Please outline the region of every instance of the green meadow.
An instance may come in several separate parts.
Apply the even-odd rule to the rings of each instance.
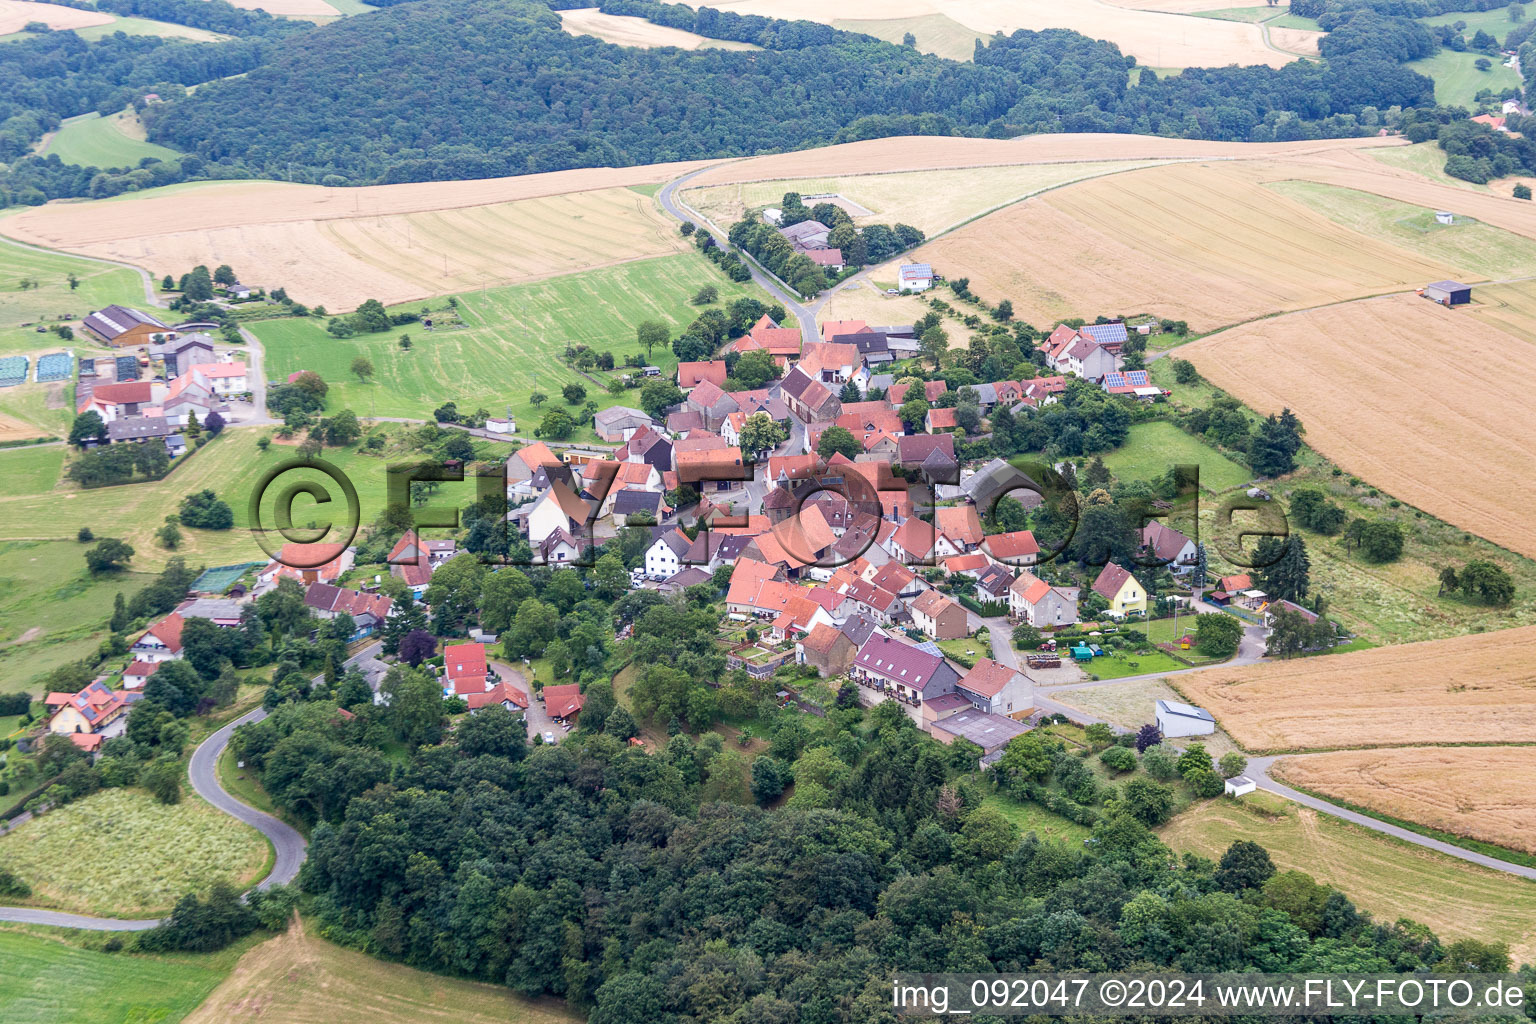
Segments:
[[[160,160],[171,159],[179,155],[175,150],[137,138],[124,130],[123,123],[118,116],[103,117],[94,112],[66,120],[47,146],[46,155],[56,155],[66,164],[105,168],[134,168],[146,157]]]
[[[1218,493],[1246,483],[1253,475],[1249,469],[1234,462],[1213,448],[1164,420],[1132,425],[1126,445],[1103,455],[1104,463],[1113,475],[1123,480],[1150,480],[1160,477],[1176,464],[1198,464],[1202,489]]]

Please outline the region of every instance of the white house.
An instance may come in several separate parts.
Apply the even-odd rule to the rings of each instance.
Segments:
[[[1249,794],[1256,790],[1256,783],[1251,779],[1245,776],[1237,776],[1225,781],[1224,791],[1226,795],[1237,797]]]
[[[934,275],[931,266],[925,263],[900,265],[898,276],[898,290],[920,292],[932,288]]]
[[[225,361],[213,363],[194,364],[190,369],[193,376],[200,375],[214,395],[224,396],[243,394],[249,391],[246,363],[236,361]]]
[[[645,571],[648,576],[666,579],[674,575],[684,567],[682,560],[692,543],[680,529],[673,527],[661,533],[646,552],[645,559]]]
[[[1188,736],[1213,734],[1215,727],[1214,719],[1209,712],[1201,708],[1175,701],[1159,699],[1156,703],[1156,725],[1166,739]]]
[[[504,419],[494,418],[487,419],[485,429],[489,432],[499,434],[510,434],[515,433],[516,429],[515,419],[509,417]]]
[[[538,499],[527,514],[527,534],[530,544],[536,547],[557,530],[563,530],[575,536],[584,533],[589,511],[585,502],[563,482],[555,481]]]
[[[181,633],[184,621],[180,614],[173,612],[149,628],[130,648],[130,653],[135,662],[151,665],[166,661],[180,659],[182,655]]]

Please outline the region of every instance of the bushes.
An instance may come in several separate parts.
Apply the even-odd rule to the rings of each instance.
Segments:
[[[220,949],[255,930],[259,922],[255,911],[241,901],[239,893],[227,883],[220,881],[213,884],[205,901],[190,893],[178,901],[171,915],[157,927],[140,934],[136,942],[137,949],[149,952],[183,951],[192,952],[210,952]]]
[[[1136,755],[1128,748],[1120,746],[1112,746],[1101,752],[1100,759],[1108,768],[1117,773],[1122,773],[1134,770],[1137,765]]]

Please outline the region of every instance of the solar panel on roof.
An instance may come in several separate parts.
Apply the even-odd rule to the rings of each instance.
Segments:
[[[1125,385],[1125,378],[1123,374],[1119,372],[1112,372],[1105,375],[1104,383],[1105,387],[1110,388],[1121,387]]]
[[[1137,387],[1148,386],[1150,383],[1148,370],[1134,370],[1125,372],[1126,381],[1130,386]]]

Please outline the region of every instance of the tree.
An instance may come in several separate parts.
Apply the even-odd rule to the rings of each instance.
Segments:
[[[781,796],[790,777],[788,768],[780,759],[764,753],[753,762],[751,790],[754,799],[761,805],[767,805]]]
[[[562,396],[567,403],[571,405],[575,405],[579,404],[586,399],[587,393],[586,389],[582,385],[573,382],[565,385],[562,389]]]
[[[94,534],[90,527],[86,526],[82,526],[77,532],[77,541],[81,543],[88,543],[94,540]],[[119,598],[122,596],[119,593]]]
[[[713,304],[717,302],[719,298],[718,288],[712,284],[706,284],[697,291],[691,300],[692,304],[697,305]]]
[[[567,439],[574,432],[575,422],[570,414],[561,409],[553,409],[546,413],[535,431],[535,435],[541,438],[547,438],[558,441]]]
[[[1275,867],[1267,851],[1257,843],[1238,839],[1232,843],[1224,853],[1214,874],[1215,884],[1224,891],[1236,893],[1246,889],[1261,888],[1275,873]]]
[[[903,37],[902,44],[907,47],[914,48],[916,47],[917,40],[914,34],[910,32],[906,32]]]
[[[1235,778],[1242,775],[1247,766],[1247,759],[1242,755],[1234,751],[1223,755],[1218,762],[1218,768],[1221,775],[1224,779]]]
[[[898,410],[898,415],[909,430],[920,430],[925,421],[930,408],[929,404],[919,389],[916,394],[906,399]]]
[[[1015,314],[1011,300],[1003,299],[998,304],[995,309],[993,314],[996,319],[1001,322],[1009,322]]]
[[[1370,561],[1381,563],[1395,561],[1401,554],[1404,541],[1403,529],[1396,523],[1390,521],[1357,519],[1351,523],[1346,535],[1346,543],[1353,541],[1358,547],[1362,555]]]
[[[412,667],[419,666],[422,662],[432,657],[436,651],[437,640],[432,634],[423,629],[416,629],[406,634],[399,644],[399,658]]]
[[[636,328],[637,342],[645,349],[648,359],[656,345],[668,346],[670,339],[670,331],[665,323],[654,320],[640,321]]]
[[[238,283],[238,278],[232,268],[226,264],[222,264],[217,267],[213,273],[213,280],[220,285],[227,286]]]
[[[1249,449],[1250,464],[1256,473],[1265,477],[1276,477],[1292,471],[1295,467],[1294,457],[1297,449],[1293,444],[1293,436],[1279,418],[1272,414],[1262,423],[1254,434]]]
[[[1298,534],[1292,534],[1287,537],[1264,537],[1255,548],[1254,561],[1258,568],[1256,574],[1260,586],[1272,600],[1285,600],[1297,603],[1305,602],[1310,586],[1310,563],[1302,537]]]
[[[610,552],[598,558],[591,571],[589,580],[594,594],[602,600],[611,601],[623,595],[629,588],[629,575],[617,554]]]
[[[441,684],[427,672],[397,664],[386,673],[380,688],[388,706],[388,719],[396,738],[410,746],[438,743],[442,739],[444,714]]]
[[[503,633],[509,628],[518,609],[523,601],[534,596],[535,590],[527,575],[518,568],[504,567],[485,574],[480,601],[480,620],[482,628],[498,635]]]
[[[948,334],[941,327],[933,326],[924,331],[919,340],[919,348],[924,356],[933,360],[933,364],[936,369],[940,366],[943,355],[948,351]]]
[[[1039,629],[1027,623],[1022,623],[1012,631],[1011,639],[1014,646],[1017,650],[1031,651],[1037,649],[1042,641],[1042,635]]]
[[[173,515],[167,516],[165,522],[156,533],[157,543],[168,549],[174,549],[179,546],[182,537],[177,518]]]
[[[740,431],[739,441],[741,449],[745,452],[755,455],[770,451],[788,439],[789,433],[788,429],[765,412],[756,412],[746,418]]]
[[[358,356],[351,361],[350,372],[358,378],[360,382],[364,382],[374,374],[374,367],[370,359],[363,356]]]
[[[530,404],[537,408],[549,399],[546,393],[535,391],[530,394],[529,399]]]
[[[1515,592],[1513,580],[1509,573],[1497,564],[1484,560],[1472,560],[1465,565],[1460,573],[1459,586],[1467,596],[1476,595],[1489,604],[1504,606],[1512,602]]]
[[[1532,189],[1527,185],[1523,183],[1518,183],[1513,186],[1512,193],[1513,197],[1519,200],[1532,200]]]
[[[1143,753],[1149,748],[1160,744],[1163,738],[1160,729],[1154,724],[1144,724],[1137,732],[1135,746],[1138,753]]]
[[[1134,770],[1137,765],[1136,755],[1128,748],[1116,745],[1109,747],[1101,752],[1100,759],[1108,768],[1117,773],[1122,773]]]
[[[91,574],[100,574],[125,569],[135,553],[133,547],[120,539],[106,538],[85,553],[85,561]]]
[[[1243,635],[1243,624],[1239,619],[1224,613],[1200,614],[1196,620],[1196,647],[1203,654],[1209,657],[1222,659],[1229,658],[1236,654]]]
[[[1200,382],[1201,377],[1197,369],[1191,361],[1174,358],[1172,361],[1176,382],[1185,385],[1193,385]]]
[[[771,354],[766,349],[756,349],[743,354],[737,361],[730,374],[742,390],[755,390],[760,389],[779,377],[779,370]]]
[[[213,530],[227,530],[233,527],[234,518],[232,510],[228,504],[218,498],[213,490],[205,489],[182,498],[179,508],[179,519],[182,525],[193,528]]]
[[[817,453],[824,458],[830,458],[834,455],[841,454],[850,459],[862,454],[864,450],[862,444],[847,428],[835,425],[828,428],[822,433],[817,445]]]
[[[1121,803],[1128,814],[1149,827],[1156,827],[1166,822],[1171,813],[1173,805],[1173,794],[1172,790],[1149,779],[1138,777],[1127,782],[1122,792]]]
[[[179,803],[182,795],[181,784],[183,769],[176,757],[161,757],[150,763],[140,775],[140,784],[152,794],[160,804],[173,805]]]
[[[623,705],[613,707],[603,724],[603,733],[621,741],[627,741],[631,738],[639,735],[639,728],[632,715]]]
[[[685,398],[676,381],[669,378],[653,378],[646,381],[641,388],[640,399],[641,408],[652,418],[660,419],[668,407],[681,403]]]
[[[471,757],[488,756],[520,760],[525,756],[527,748],[527,729],[522,715],[514,713],[500,704],[486,707],[460,721],[454,732],[454,740],[460,751]]]
[[[87,440],[98,440],[107,437],[107,427],[99,413],[94,410],[90,410],[75,417],[69,435],[69,443],[83,449]]]
[[[216,409],[209,412],[203,426],[210,439],[219,435],[227,424],[225,419]]]

